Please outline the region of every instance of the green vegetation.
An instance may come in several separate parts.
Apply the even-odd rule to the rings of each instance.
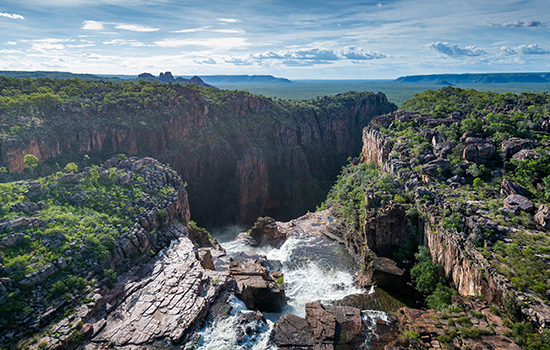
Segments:
[[[20,181],[0,184],[0,212],[5,220],[23,223],[12,228],[0,227],[0,238],[9,241],[0,249],[4,276],[21,288],[10,293],[0,307],[0,331],[11,323],[20,321],[28,317],[34,318],[40,310],[59,303],[58,299],[68,299],[78,297],[90,287],[94,289],[95,279],[90,278],[97,269],[112,283],[116,281],[117,271],[107,267],[115,254],[115,243],[121,234],[130,232],[137,217],[154,204],[170,200],[175,193],[174,187],[166,186],[160,176],[153,177],[147,182],[140,180],[138,174],[111,167],[109,172],[102,168],[94,167],[78,174],[75,165],[68,164],[65,168],[67,173],[61,172],[33,181]],[[112,175],[129,177],[125,186],[112,181]],[[41,293],[43,297],[40,302],[33,301],[31,308],[25,302],[33,299],[33,293]]]

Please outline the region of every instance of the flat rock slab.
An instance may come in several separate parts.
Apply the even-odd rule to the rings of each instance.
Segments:
[[[182,341],[186,333],[193,325],[207,314],[209,307],[229,278],[227,273],[205,270],[197,258],[197,252],[193,243],[186,237],[181,237],[178,241],[174,241],[172,247],[147,263],[139,271],[150,271],[144,276],[121,276],[121,280],[127,283],[117,285],[112,289],[118,291],[114,297],[106,300],[119,305],[107,306],[111,311],[106,319],[106,324],[102,331],[91,340],[95,343],[106,343],[116,346],[137,345],[149,343],[159,339],[169,340],[173,343],[178,343]]]

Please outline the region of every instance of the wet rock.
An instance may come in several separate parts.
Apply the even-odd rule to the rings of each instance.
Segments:
[[[364,288],[370,285],[375,284],[380,287],[388,289],[399,289],[405,287],[407,283],[407,279],[403,269],[399,268],[396,263],[396,262],[388,258],[382,257],[376,257],[368,270],[362,270],[358,276],[354,281],[355,285],[360,288]]]
[[[302,348],[312,348],[315,344],[315,339],[313,331],[307,320],[290,313],[282,316],[278,321],[274,323],[273,329],[270,337],[280,349],[289,348],[289,349]]]
[[[306,311],[306,319],[313,331],[316,344],[334,344],[336,335],[336,317],[330,313],[319,303],[306,303],[305,309]]]
[[[258,311],[244,313],[238,310],[234,324],[236,330],[237,338],[237,342],[240,343],[244,341],[249,337],[253,340],[255,340],[256,336],[260,331],[262,327],[266,326],[266,321],[264,315]]]
[[[274,219],[270,217],[261,217],[257,219],[257,220],[252,229],[247,232],[241,233],[238,238],[243,241],[252,246],[261,246],[270,245],[274,247],[279,247],[286,240],[286,236],[284,232],[280,232]]]
[[[438,160],[433,160],[422,166],[421,171],[423,175],[427,175],[432,177],[436,177],[443,173],[449,169],[451,163],[449,160],[443,159],[436,159]]]
[[[235,295],[244,302],[249,309],[270,312],[281,312],[283,306],[287,304],[284,291],[284,287],[278,284],[266,268],[258,264],[252,263],[240,263],[232,260],[229,266],[229,272],[234,278],[237,284]]]
[[[508,208],[514,209],[518,209],[526,212],[530,212],[534,210],[535,207],[533,203],[525,197],[520,195],[514,194],[512,194],[505,198],[503,202],[504,206]]]
[[[525,149],[530,149],[538,147],[541,143],[539,141],[531,139],[525,139],[513,137],[502,141],[501,147],[503,151],[504,156],[507,160],[518,152]]]
[[[501,186],[500,194],[504,196],[508,196],[513,194],[518,195],[524,196],[525,197],[529,197],[530,195],[529,191],[523,187],[507,179],[503,179]]]
[[[462,151],[462,155],[464,159],[480,164],[486,163],[489,160],[495,155],[496,148],[493,144],[484,139],[475,137],[469,137],[459,146],[464,149]]]
[[[543,204],[538,208],[538,212],[535,214],[534,219],[540,226],[546,229],[550,229],[550,208],[547,204]]]

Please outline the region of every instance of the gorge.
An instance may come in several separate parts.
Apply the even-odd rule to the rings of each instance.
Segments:
[[[547,270],[548,173],[548,94],[502,95],[450,88],[420,94],[398,111],[381,94],[351,93],[299,103],[277,101],[240,92],[216,91],[201,87],[162,85],[152,82],[128,86],[110,103],[93,96],[107,85],[80,85],[86,104],[53,96],[42,107],[25,111],[23,104],[12,103],[2,122],[10,128],[1,143],[2,162],[11,177],[24,168],[24,155],[33,154],[43,162],[32,171],[48,171],[49,161],[82,157],[82,161],[41,179],[2,183],[2,284],[3,318],[4,345],[18,344],[34,348],[136,349],[253,348],[400,348],[544,348],[549,316]],[[215,239],[189,219],[196,217],[206,223],[256,223],[249,232]],[[427,306],[433,310],[414,310],[372,285],[397,290],[416,300],[408,306]],[[114,155],[100,166],[86,165],[90,157]],[[348,156],[352,158],[332,185],[331,178]],[[157,156],[174,168],[149,157],[129,157],[121,153]],[[51,89],[60,91],[69,82],[53,82]],[[293,218],[321,202],[318,211]],[[157,92],[157,99],[143,99],[150,89]],[[331,185],[326,202],[316,199]],[[270,214],[282,221],[256,217]],[[15,113],[28,113],[21,119],[12,118]]]

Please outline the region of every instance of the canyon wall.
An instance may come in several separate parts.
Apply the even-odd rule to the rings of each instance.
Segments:
[[[2,140],[0,146],[0,163],[10,172],[21,172],[24,168],[23,158],[27,154],[33,154],[42,162],[49,159],[58,162],[62,166],[73,159],[81,159],[85,154],[100,153],[104,159],[118,153],[154,157],[176,169],[188,185],[189,199],[194,219],[200,223],[214,225],[231,223],[251,224],[260,215],[269,215],[281,219],[288,219],[312,209],[323,199],[340,169],[348,157],[358,154],[361,149],[361,132],[374,116],[395,110],[396,106],[388,101],[383,93],[349,93],[302,103],[286,101],[276,101],[242,92],[225,92],[213,98],[191,89],[181,87],[168,107],[149,105],[151,120],[133,121],[128,117],[98,118],[91,113],[75,116],[58,109],[56,117],[50,118],[49,128],[29,135]],[[121,104],[117,108],[125,112],[136,109]]]

